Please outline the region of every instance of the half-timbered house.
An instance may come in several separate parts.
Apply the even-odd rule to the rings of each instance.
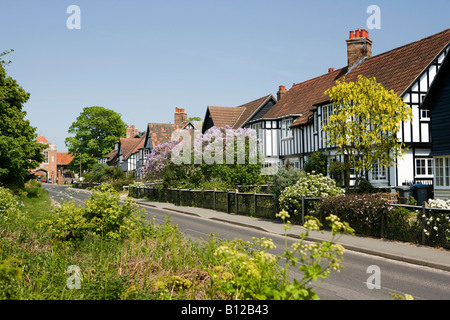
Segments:
[[[369,78],[373,77],[387,89],[392,90],[404,99],[405,103],[412,109],[413,121],[402,124],[397,138],[408,147],[403,157],[396,160],[396,164],[387,169],[376,165],[372,171],[367,173],[367,177],[375,186],[397,186],[406,183],[432,183],[433,179],[432,140],[430,126],[432,110],[422,105],[425,97],[434,85],[434,80],[441,71],[442,64],[449,59],[448,54],[450,50],[450,28],[431,36],[372,57],[372,43],[366,30],[359,29],[351,32],[347,44],[348,62],[346,67],[338,69],[330,68],[327,73],[312,79],[294,85],[287,91],[283,85],[279,87],[277,104],[270,109],[257,124],[265,131],[262,135],[266,161],[281,164],[288,161],[301,169],[310,154],[316,151],[327,152],[330,161],[343,161],[331,146],[327,146],[327,140],[321,124],[328,122],[328,117],[333,111],[333,105],[324,92],[336,84],[336,80],[356,81],[359,74]]]

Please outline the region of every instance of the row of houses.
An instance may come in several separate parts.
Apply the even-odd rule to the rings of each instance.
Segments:
[[[360,74],[368,78],[373,77],[387,89],[392,90],[401,97],[412,110],[414,120],[402,123],[397,138],[408,147],[406,153],[389,168],[376,165],[367,175],[368,180],[375,186],[389,186],[394,187],[412,183],[434,184],[435,198],[450,198],[450,65],[450,28],[436,34],[378,55],[372,56],[373,43],[366,29],[358,29],[350,32],[347,41],[347,66],[338,69],[330,68],[322,75],[294,85],[288,90],[284,85],[279,85],[276,97],[269,93],[253,101],[234,107],[208,106],[201,129],[203,133],[212,127],[251,128],[256,130],[258,138],[262,140],[263,152],[267,166],[279,166],[287,162],[301,169],[310,155],[315,151],[326,152],[330,161],[344,161],[332,148],[328,148],[322,126],[333,111],[333,104],[324,92],[336,84],[336,80],[356,81]],[[188,121],[183,108],[175,110],[175,124],[149,124],[146,133],[140,136],[133,131],[133,127],[129,128],[130,134],[116,144],[115,148],[107,158],[100,160],[111,165],[119,165],[126,171],[142,168],[145,157],[158,144],[168,141],[172,132],[178,128],[193,129],[194,125]]]
[[[179,108],[175,108],[174,124],[158,123],[148,123],[146,132],[142,133],[133,125],[127,127],[126,138],[121,138],[116,142],[113,150],[105,157],[97,160],[102,163],[112,166],[120,167],[124,172],[133,172],[139,181],[142,177],[142,173],[141,169],[145,166],[145,161],[148,155],[153,151],[155,147],[171,140],[173,131],[181,129],[194,130],[198,123],[189,121],[185,109]]]

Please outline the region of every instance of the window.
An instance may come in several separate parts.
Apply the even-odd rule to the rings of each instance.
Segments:
[[[427,175],[429,176],[433,174],[433,163],[432,159],[416,159],[416,163],[415,174],[418,176],[423,176]]]
[[[331,104],[322,107],[322,123],[323,125],[327,125],[329,120],[329,117],[332,113],[333,115],[333,105]]]
[[[435,158],[434,163],[435,169],[434,167],[435,185],[437,187],[450,187],[450,157],[442,157],[440,158]]]
[[[318,115],[316,111],[313,116],[314,123],[313,124],[313,129],[314,133],[317,133],[318,129]]]
[[[49,158],[48,155],[48,151],[44,151],[43,153],[45,158],[44,163],[48,163]]]
[[[372,180],[378,181],[379,180],[386,180],[386,168],[380,165],[378,161],[374,166],[372,170]]]
[[[422,120],[430,120],[430,110],[426,109],[421,109],[420,118]]]
[[[286,120],[282,120],[281,131],[281,138],[291,138],[292,136],[292,131],[290,127],[293,121],[292,119],[284,119]]]

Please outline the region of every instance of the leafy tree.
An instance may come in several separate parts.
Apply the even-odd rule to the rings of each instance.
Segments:
[[[286,166],[281,166],[275,174],[271,178],[270,182],[271,188],[270,186],[271,193],[275,195],[276,202],[278,203],[278,200],[281,193],[285,188],[293,185],[300,179],[301,173],[300,169],[293,166],[288,165]]]
[[[29,120],[25,120],[26,113],[23,109],[23,105],[27,102],[30,96],[15,80],[8,76],[4,67],[10,63],[5,61],[1,58],[11,51],[5,51],[0,54],[0,184],[22,187],[27,179],[31,177],[29,170],[37,167],[44,159],[42,152],[47,146],[36,141],[37,136],[36,132],[36,128],[31,126]]]
[[[89,160],[81,158],[82,164],[84,163],[86,168],[90,168],[95,163],[97,158],[106,156],[112,149],[116,141],[120,138],[126,136],[126,125],[122,120],[120,114],[110,109],[93,105],[92,107],[86,107],[72,124],[67,132],[75,136],[66,138],[65,142],[69,152],[75,156],[72,162],[72,169],[79,168],[80,153],[85,155]]]
[[[324,175],[327,175],[327,166],[328,158],[326,153],[320,152],[313,152],[308,158],[303,168],[305,172],[311,173],[315,172],[316,173],[320,173]]]
[[[345,183],[349,188],[350,170],[354,168],[356,175],[355,187],[366,172],[370,172],[375,164],[388,168],[396,159],[404,153],[404,144],[398,141],[397,136],[402,121],[412,121],[412,111],[393,90],[388,91],[374,78],[369,79],[360,75],[356,82],[337,81],[335,86],[326,91],[334,105],[334,111],[329,117],[328,123],[323,125],[323,129],[327,134],[327,146],[335,146],[339,154],[344,156],[346,168]]]

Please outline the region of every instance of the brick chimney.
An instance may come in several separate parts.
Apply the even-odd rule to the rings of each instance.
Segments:
[[[282,97],[287,91],[285,86],[281,85],[279,87],[279,91],[277,93],[277,99],[279,102]]]
[[[134,137],[139,134],[139,130],[135,128],[135,126],[133,125],[131,126],[127,126],[127,129],[126,138],[130,138]]]
[[[350,36],[348,40],[346,40],[347,44],[348,64],[348,68],[350,69],[363,58],[370,58],[372,55],[372,42],[369,38],[369,34],[367,30],[363,29],[358,29],[354,31],[350,31]]]
[[[187,121],[187,114],[183,108],[176,108],[174,117],[174,121],[175,125],[179,125]]]

